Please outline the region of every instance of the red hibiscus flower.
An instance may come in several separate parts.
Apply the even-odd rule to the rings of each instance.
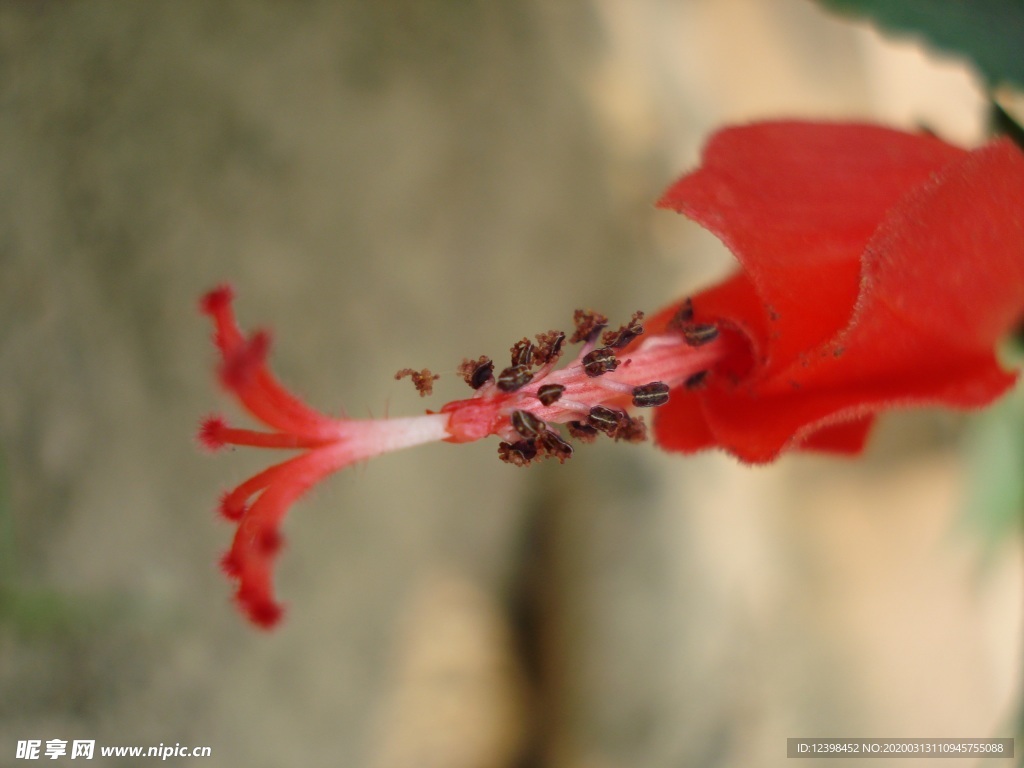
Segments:
[[[302,451],[250,478],[222,498],[221,513],[238,526],[222,568],[237,582],[236,601],[255,624],[270,628],[282,615],[273,593],[273,563],[281,544],[280,525],[290,505],[324,476],[361,460],[428,442],[462,443],[498,435],[500,459],[520,467],[548,457],[564,463],[574,451],[557,426],[577,441],[589,442],[601,434],[630,443],[645,439],[646,425],[631,409],[654,408],[657,441],[663,448],[690,452],[718,446],[749,462],[767,462],[787,448],[858,452],[879,409],[931,403],[964,408],[986,405],[1012,385],[1016,377],[1000,368],[993,348],[1020,320],[1024,306],[1024,157],[1006,140],[969,153],[933,138],[864,125],[772,123],[725,130],[710,141],[702,168],[673,185],[660,204],[683,212],[720,236],[740,260],[741,271],[719,285],[664,310],[647,323],[640,312],[615,330],[597,312],[576,310],[572,335],[552,330],[512,345],[510,365],[497,372],[490,358],[465,359],[459,371],[475,394],[420,417],[376,420],[333,418],[310,408],[285,389],[266,367],[269,339],[262,331],[245,337],[235,322],[230,289],[220,287],[205,296],[200,307],[214,320],[222,384],[269,432],[234,428],[215,415],[202,424],[199,440],[212,450],[229,444]],[[423,395],[429,394],[436,375],[403,369]],[[566,345],[582,344],[571,363],[558,367]]]
[[[925,405],[971,408],[988,404],[1014,383],[1016,376],[1000,368],[993,348],[1021,319],[1024,308],[1024,157],[1008,139],[1000,140],[970,153],[932,137],[865,125],[778,122],[728,129],[716,135],[706,148],[701,168],[672,185],[658,205],[682,212],[719,236],[740,261],[742,272],[693,299],[697,319],[729,328],[749,345],[745,361],[727,361],[734,374],[711,377],[706,390],[679,393],[657,414],[657,442],[669,450],[692,451],[719,446],[750,462],[767,462],[789,447],[858,452],[876,415],[883,408]]]

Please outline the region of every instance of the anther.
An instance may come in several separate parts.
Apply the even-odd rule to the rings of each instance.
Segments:
[[[573,335],[570,339],[570,343],[587,342],[596,338],[598,334],[607,325],[607,318],[602,314],[589,310],[577,309],[574,313],[574,322],[576,329]]]
[[[701,346],[710,342],[717,338],[719,332],[717,327],[712,324],[687,323],[682,325],[679,329],[688,345],[695,347]]]
[[[632,391],[632,401],[635,407],[655,407],[663,405],[669,401],[669,386],[662,382],[653,382],[648,384],[635,387]]]
[[[561,354],[561,349],[566,337],[563,331],[552,330],[545,333],[536,335],[537,345],[534,351],[534,360],[538,365],[552,364],[557,361]]]
[[[571,421],[566,424],[569,435],[583,443],[592,443],[597,439],[598,430],[588,424],[578,421]]]
[[[533,441],[520,440],[514,443],[500,442],[498,448],[499,458],[503,461],[519,467],[527,466],[537,456],[537,448]]]
[[[689,390],[701,389],[706,383],[706,381],[709,371],[705,370],[693,374],[686,379],[684,383],[684,387]]]
[[[537,394],[537,399],[545,406],[549,406],[558,401],[561,397],[566,387],[560,384],[546,384],[539,387]]]
[[[513,366],[521,366],[530,367],[533,362],[535,347],[527,338],[524,338],[512,346],[511,351],[511,362]]]
[[[433,382],[439,379],[441,376],[433,374],[428,368],[421,371],[416,371],[409,368],[398,371],[395,375],[394,379],[399,380],[407,376],[411,378],[414,385],[422,398],[432,394]]]
[[[672,318],[667,324],[667,330],[678,331],[682,330],[683,326],[692,322],[694,314],[692,300],[688,297],[680,306]]]
[[[547,428],[544,422],[528,411],[520,410],[514,410],[511,415],[510,420],[513,427],[523,438],[535,438]]]
[[[533,377],[533,373],[524,365],[513,365],[501,371],[497,378],[497,387],[502,391],[508,393],[516,391],[530,382]]]
[[[594,429],[604,432],[612,437],[619,428],[621,423],[629,417],[623,412],[598,405],[592,407],[587,417],[587,424]]]
[[[556,433],[550,430],[545,430],[537,437],[536,444],[537,450],[547,456],[557,458],[560,464],[571,458],[573,451],[573,447]]]
[[[625,417],[620,423],[618,429],[608,435],[617,441],[622,440],[631,443],[644,442],[647,437],[647,430],[646,425],[641,417],[632,418],[623,414]]]
[[[643,334],[644,330],[640,322],[644,317],[644,313],[640,311],[633,313],[631,320],[617,330],[605,332],[602,337],[603,343],[607,346],[615,348],[621,348],[627,345],[638,336]]]
[[[582,358],[582,367],[587,376],[592,377],[596,377],[608,372],[613,371],[618,367],[619,362],[616,358],[613,350],[609,347],[602,347],[592,351]]]
[[[494,362],[487,356],[482,356],[475,361],[466,359],[459,368],[458,372],[463,378],[469,386],[475,390],[479,389],[493,379]]]

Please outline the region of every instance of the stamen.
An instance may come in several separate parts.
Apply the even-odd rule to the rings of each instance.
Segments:
[[[433,393],[433,382],[439,379],[440,376],[432,373],[428,368],[418,372],[410,368],[406,368],[397,372],[394,377],[396,381],[406,377],[411,377],[413,383],[422,398]]]
[[[535,443],[531,440],[521,440],[514,443],[500,442],[498,446],[498,450],[499,458],[503,461],[518,467],[527,467],[537,454],[537,449]]]
[[[602,341],[606,346],[616,348],[621,348],[626,346],[637,337],[644,333],[643,326],[638,322],[644,318],[644,313],[641,311],[636,311],[632,316],[630,321],[615,331],[608,331],[603,334]]]
[[[588,342],[594,340],[600,332],[606,325],[608,321],[605,316],[592,310],[587,310],[577,309],[574,313],[575,332],[570,339],[570,343]]]
[[[693,374],[686,379],[684,383],[684,387],[689,390],[693,390],[702,388],[706,385],[706,381],[709,373],[708,369]]]
[[[536,335],[537,342],[537,346],[534,351],[534,359],[537,364],[542,365],[552,365],[559,359],[566,336],[564,332],[556,330],[552,330],[545,333]]]
[[[528,411],[520,410],[515,410],[511,415],[510,420],[513,427],[523,438],[535,438],[544,430],[546,426],[544,422]]]
[[[545,430],[537,437],[536,442],[538,450],[547,456],[558,459],[561,465],[573,455],[573,447],[556,433],[550,430]]]
[[[630,443],[638,443],[647,440],[647,430],[646,425],[642,417],[628,417],[621,423],[618,430],[613,434],[609,435],[617,441],[621,440]]]
[[[621,422],[626,418],[628,418],[624,412],[608,408],[597,404],[590,409],[587,419],[587,424],[596,429],[604,432],[610,436],[618,429]]]
[[[614,351],[609,347],[601,347],[590,352],[582,358],[582,364],[584,372],[591,377],[596,377],[608,372],[613,371],[619,366],[619,362],[615,356]]]
[[[524,365],[514,365],[502,370],[497,379],[497,387],[502,391],[508,393],[514,392],[529,383],[533,378],[533,373]]]
[[[701,346],[710,342],[717,338],[718,334],[718,328],[712,324],[685,323],[679,329],[687,343],[691,346]]]
[[[583,443],[592,443],[597,439],[598,430],[589,425],[579,421],[569,421],[566,425],[568,431],[572,437]]]
[[[511,362],[513,366],[522,366],[529,367],[533,364],[534,350],[534,345],[526,338],[524,338],[512,346],[511,351]]]
[[[579,401],[567,398],[563,398],[558,401],[558,408],[562,411],[568,411],[578,413],[585,416],[589,413],[592,406]]]
[[[652,383],[635,387],[632,391],[632,401],[635,407],[655,407],[663,405],[669,401],[669,388],[664,382],[652,382]]]
[[[612,380],[610,377],[604,376],[593,378],[593,385],[610,392],[628,395],[632,395],[634,386],[618,381]],[[629,362],[628,360],[623,365]]]
[[[475,390],[479,390],[486,384],[493,379],[494,362],[487,356],[481,356],[476,361],[465,359],[457,371],[463,378],[469,386]]]
[[[545,406],[551,406],[560,399],[565,390],[565,386],[560,384],[546,384],[539,387],[537,391],[537,399]]]
[[[684,326],[692,322],[694,314],[692,300],[687,297],[677,310],[673,317],[666,325],[666,329],[672,331],[681,331]]]

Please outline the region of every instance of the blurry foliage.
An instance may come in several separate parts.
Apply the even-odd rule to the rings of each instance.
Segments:
[[[1024,151],[1024,129],[1005,107],[994,99],[990,105],[989,118],[991,129],[994,134],[1006,135],[1020,148]],[[1024,326],[1017,333],[1019,338],[1024,338]]]
[[[112,597],[99,600],[92,598],[85,599],[49,589],[26,587],[17,556],[18,548],[4,455],[0,452],[0,631],[8,630],[17,636],[32,640],[53,636],[64,636],[91,632],[99,628],[102,624],[123,612],[125,604],[123,599]]]
[[[6,464],[3,453],[0,451],[0,588],[9,583],[13,578],[16,571],[16,547],[14,537],[13,515],[9,497],[9,490],[6,473]]]
[[[109,617],[110,610],[96,611],[92,603],[87,604],[61,592],[43,589],[31,590],[5,582],[0,588],[0,629],[5,628],[13,631],[15,635],[31,640],[51,636],[63,636],[96,629]]]
[[[822,5],[837,12],[870,18],[886,31],[920,36],[939,49],[966,56],[973,61],[990,84],[1011,83],[1024,87],[1024,58],[1021,54],[1021,38],[1024,27],[1024,2],[1018,0],[881,0],[817,0]]]
[[[1024,386],[1019,386],[993,406],[978,414],[972,419],[969,440],[971,469],[967,502],[967,519],[992,546],[1019,532],[1024,524]],[[1024,361],[1024,344],[1013,343],[1012,348],[1004,358],[1012,362],[1011,368],[1019,368]]]

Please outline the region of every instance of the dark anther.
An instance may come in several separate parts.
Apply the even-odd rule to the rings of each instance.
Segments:
[[[628,420],[628,416],[624,412],[607,408],[608,407],[598,405],[592,407],[587,417],[587,424],[595,429],[604,432],[610,436],[613,436],[620,426],[623,421]]]
[[[524,366],[529,367],[532,365],[534,356],[534,345],[526,338],[524,338],[512,346],[511,351],[511,362],[513,366]]]
[[[523,438],[533,438],[538,436],[546,427],[545,423],[530,412],[522,410],[514,410],[511,415],[510,420],[513,427]]]
[[[493,379],[494,362],[487,358],[486,362],[478,364],[474,370],[470,380],[470,384],[473,389],[479,389]]]
[[[592,351],[583,357],[582,362],[583,369],[587,376],[592,377],[596,377],[608,372],[613,371],[618,367],[619,362],[616,358],[613,350],[608,347],[602,347]]]
[[[577,421],[571,421],[566,424],[569,435],[583,443],[590,443],[595,441],[598,433],[597,429],[587,424]]]
[[[521,440],[514,443],[500,442],[498,448],[498,454],[500,459],[505,462],[520,467],[528,466],[537,454],[537,448],[533,441]]]
[[[718,334],[718,328],[712,324],[687,323],[682,325],[679,329],[683,335],[688,345],[696,347],[701,346],[710,342],[717,338]]]
[[[706,384],[706,380],[709,372],[705,370],[693,374],[686,379],[684,383],[685,388],[689,390],[701,389]]]
[[[573,453],[573,447],[556,433],[550,430],[545,430],[537,437],[536,444],[538,451],[545,455],[558,459],[559,463],[563,463],[571,457]]]
[[[502,370],[497,379],[497,387],[504,392],[513,392],[524,386],[532,380],[533,375],[526,365],[515,365]]]
[[[632,401],[635,407],[655,407],[663,405],[669,401],[669,388],[664,382],[653,382],[648,384],[635,387],[632,392]]]
[[[614,331],[607,331],[602,335],[602,340],[605,345],[615,348],[621,348],[627,345],[638,336],[643,334],[644,330],[640,322],[644,317],[644,313],[639,311],[633,314],[631,320],[626,324]]]
[[[488,382],[493,379],[493,372],[494,366],[493,361],[488,357],[482,356],[475,361],[467,359],[460,365],[458,372],[470,387],[476,390],[481,388]]]
[[[538,388],[537,395],[537,399],[545,406],[549,406],[558,401],[561,397],[565,389],[564,385],[558,384],[546,384]]]
[[[394,379],[399,380],[405,377],[411,377],[413,383],[422,398],[423,397],[432,394],[433,382],[441,377],[434,374],[428,369],[423,369],[421,372],[408,368],[398,371],[395,375]]]
[[[692,322],[694,313],[691,299],[687,298],[679,307],[673,317],[667,324],[667,330],[676,331],[681,331],[683,326]]]
[[[620,424],[618,429],[612,433],[608,433],[617,441],[622,440],[631,443],[643,442],[647,437],[647,430],[646,425],[641,417],[631,418],[627,416]]]
[[[566,337],[563,331],[552,330],[542,334],[536,334],[537,345],[534,351],[534,360],[537,364],[542,365],[555,362],[561,354],[561,349]]]
[[[583,341],[589,341],[595,338],[600,331],[607,325],[607,318],[602,314],[589,310],[577,309],[574,313],[574,322],[576,330],[570,339],[570,343],[577,343]]]
[[[611,409],[603,406],[594,406],[588,415],[587,423],[590,427],[603,432],[617,441],[622,440],[633,443],[645,440],[647,436],[646,425],[641,417],[631,418],[625,412]]]

